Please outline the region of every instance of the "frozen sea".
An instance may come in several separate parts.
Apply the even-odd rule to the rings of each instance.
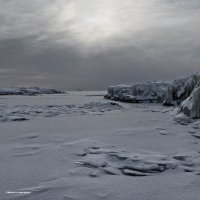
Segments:
[[[103,99],[104,91],[98,92],[67,92],[67,94],[59,94],[32,96],[0,96],[0,200],[6,200],[10,199],[23,200],[148,200],[200,200],[200,129],[187,125],[180,125],[173,120],[172,108],[165,108],[158,104],[130,104],[110,101]]]

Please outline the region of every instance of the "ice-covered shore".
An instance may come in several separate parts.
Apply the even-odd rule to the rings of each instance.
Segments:
[[[167,91],[166,98],[163,104],[166,105],[171,105],[180,104],[178,112],[181,112],[190,117],[194,119],[199,119],[200,117],[200,73],[195,73],[197,74],[194,74],[188,78],[186,80],[184,84],[179,81],[178,84],[173,84],[173,83],[169,86]]]
[[[56,94],[65,93],[62,91],[57,90],[53,89],[50,89],[34,87],[27,88],[23,87],[17,88],[18,87],[15,87],[11,88],[0,88],[0,95],[31,95],[48,94]]]
[[[108,89],[107,95],[105,95],[105,98],[108,99],[126,102],[138,103],[141,102],[162,102],[165,98],[166,93],[167,89],[170,84],[170,82],[163,82],[150,81],[152,82],[138,83],[137,83],[133,85],[124,85],[110,86]]]
[[[135,103],[144,102],[152,102],[163,103],[164,106],[179,106],[179,112],[182,112],[190,117],[195,119],[200,118],[200,72],[187,77],[176,79],[170,82],[166,82],[162,81],[158,82],[153,81],[144,83],[138,83],[131,85],[125,85],[111,86],[108,88],[107,95],[105,95],[105,98],[108,99],[119,101]]]

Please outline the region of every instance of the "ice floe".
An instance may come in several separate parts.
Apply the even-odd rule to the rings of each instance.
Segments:
[[[30,119],[31,118],[39,116],[48,117],[52,117],[57,116],[63,114],[82,114],[80,115],[89,114],[94,114],[101,115],[106,112],[117,110],[122,110],[123,106],[113,102],[91,102],[81,105],[77,105],[73,104],[69,105],[41,105],[29,106],[25,105],[11,106],[6,105],[0,107],[0,114],[1,112],[0,118],[0,122],[13,121],[25,121]]]

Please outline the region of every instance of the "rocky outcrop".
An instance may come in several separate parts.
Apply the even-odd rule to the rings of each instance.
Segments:
[[[174,105],[179,104],[181,103],[183,99],[182,98],[184,97],[181,97],[181,91],[183,91],[184,86],[188,80],[189,79],[188,77],[184,78],[186,77],[182,78],[176,79],[175,80],[171,82],[167,89],[166,96],[165,94],[165,99],[163,103],[164,106],[170,106]]]
[[[108,99],[126,102],[136,103],[143,102],[163,102],[163,101],[165,98],[166,93],[167,89],[168,88],[170,83],[168,82],[160,82],[153,81],[149,82],[143,83],[138,83],[131,85],[125,85],[111,86],[108,88],[108,92],[105,98]]]
[[[200,118],[200,73],[196,73],[190,77],[180,78],[175,80],[171,82],[155,82],[155,81],[143,83],[139,83],[131,85],[126,85],[110,86],[106,95],[105,98],[113,100],[135,103],[146,102],[155,102],[159,103],[163,102],[163,106],[167,106],[180,105],[180,112],[182,112],[190,117],[195,118]]]
[[[180,110],[185,114],[195,119],[200,118],[200,86],[196,86],[193,90],[192,92],[187,99],[183,101],[180,107]]]
[[[164,101],[163,105],[171,105],[180,104],[180,111],[189,116],[195,119],[200,118],[200,73],[195,73],[197,74],[193,74],[191,77],[184,79],[178,79],[175,81],[179,84],[174,84],[172,83],[168,88],[165,101]]]

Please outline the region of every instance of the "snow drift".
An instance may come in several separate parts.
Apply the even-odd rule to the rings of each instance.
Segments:
[[[0,88],[0,95],[31,95],[48,94],[57,94],[64,93],[64,92],[57,90],[53,89],[49,89],[43,88],[34,87],[26,88],[23,87],[19,88]]]

